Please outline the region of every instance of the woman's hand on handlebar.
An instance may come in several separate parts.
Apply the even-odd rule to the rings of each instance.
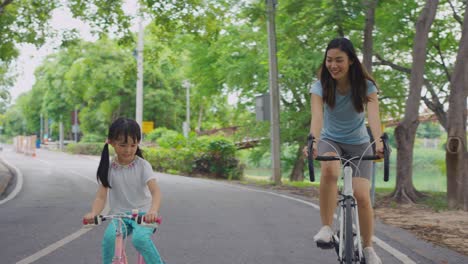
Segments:
[[[318,155],[318,153],[315,143],[313,146],[313,156],[314,160]],[[308,146],[305,146],[303,149],[303,153],[306,158],[307,158],[309,154],[308,151]]]
[[[376,144],[375,149],[376,153],[375,153],[378,157],[383,158],[384,156],[384,146],[381,138],[374,143]]]

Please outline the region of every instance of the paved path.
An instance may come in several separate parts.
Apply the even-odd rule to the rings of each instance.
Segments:
[[[194,178],[162,174],[158,174],[163,196],[161,212],[163,223],[155,236],[155,241],[168,264],[235,264],[239,263],[258,264],[297,264],[315,263],[320,264],[337,263],[335,253],[331,250],[319,250],[311,240],[320,225],[319,211],[312,201],[298,197],[226,183]],[[98,160],[93,157],[75,156],[62,153],[40,150],[35,158],[8,152],[8,162],[18,168],[23,179],[22,189],[14,199],[0,205],[0,255],[3,263],[11,264],[45,263],[49,264],[62,263],[99,263],[101,237],[105,226],[85,230],[81,229],[81,217],[89,208],[97,187],[95,177]],[[399,229],[377,224],[376,249],[386,264],[410,263],[468,263],[468,258],[447,250],[432,246]],[[134,257],[134,251],[129,243],[130,258]],[[412,244],[405,243],[408,239]]]

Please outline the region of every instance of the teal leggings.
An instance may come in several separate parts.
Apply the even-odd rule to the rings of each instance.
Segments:
[[[128,219],[123,219],[124,223],[122,223],[123,234],[125,239],[125,232],[128,235],[132,235],[132,243],[135,248],[143,257],[146,263],[147,264],[164,264],[157,249],[151,239],[154,229],[150,227],[140,226],[135,221]],[[115,246],[116,228],[118,228],[118,224],[119,220],[114,219],[108,226],[105,231],[102,242],[102,259],[104,264],[111,264],[114,256]]]

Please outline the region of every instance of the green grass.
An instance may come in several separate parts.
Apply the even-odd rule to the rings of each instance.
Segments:
[[[446,192],[424,192],[429,196],[422,199],[419,202],[428,206],[437,212],[441,211],[448,210],[447,197]]]
[[[416,202],[421,205],[426,206],[437,212],[441,211],[448,210],[447,200],[446,196],[446,192],[428,191],[422,191],[427,196]],[[247,184],[247,183],[254,184],[260,186],[272,186],[275,184],[271,181],[269,176],[252,176],[246,175],[241,182]],[[305,179],[303,182],[292,182],[287,179],[282,178],[282,184],[288,186],[292,186],[298,188],[306,188],[312,186],[319,188],[319,181],[312,183]],[[383,199],[392,193],[395,187],[379,187],[381,186],[375,188],[376,199]],[[391,202],[390,206],[397,208],[398,204],[395,202]]]

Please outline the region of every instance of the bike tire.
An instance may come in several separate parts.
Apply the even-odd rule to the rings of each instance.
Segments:
[[[344,236],[344,253],[345,263],[348,264],[353,264],[354,248],[353,224],[353,214],[352,216],[353,210],[352,203],[351,199],[345,199],[345,213]]]

